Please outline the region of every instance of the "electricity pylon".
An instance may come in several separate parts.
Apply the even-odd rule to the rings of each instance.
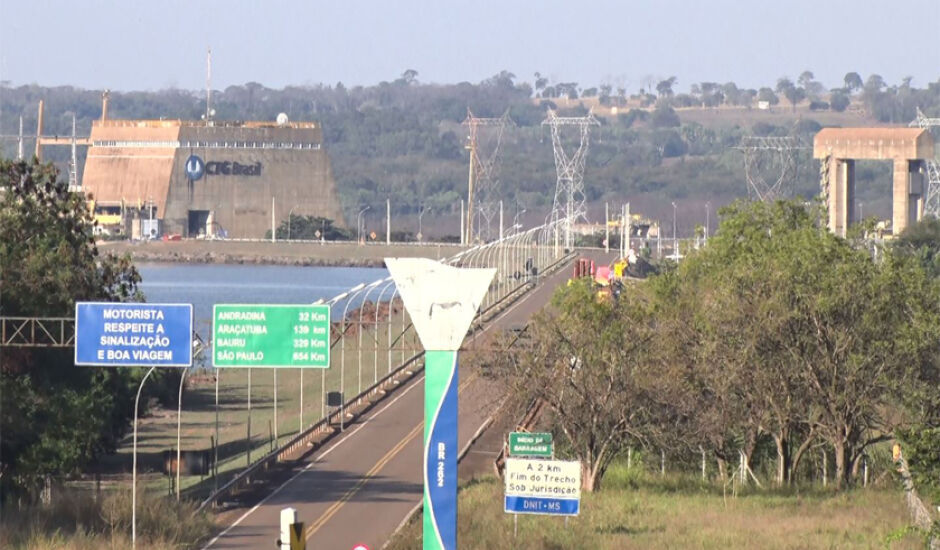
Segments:
[[[927,173],[927,181],[924,208],[924,215],[940,219],[940,163],[936,157],[932,159],[926,159],[925,162]],[[916,109],[916,119],[908,125],[914,127],[919,127],[928,131],[935,127],[940,127],[940,118],[932,118],[926,117],[919,107]]]
[[[600,124],[591,111],[585,117],[559,117],[553,110],[549,110],[547,119],[541,125],[548,125],[551,129],[557,178],[556,188],[551,217],[552,222],[563,221],[565,247],[571,249],[571,227],[580,220],[586,220],[586,210],[583,179],[586,156],[589,148],[590,128]],[[562,143],[562,130],[565,126],[577,129],[580,139],[577,149],[571,155],[566,152]]]
[[[483,241],[490,237],[492,220],[496,212],[499,192],[499,152],[502,136],[506,127],[513,124],[508,111],[498,118],[475,117],[468,107],[467,117],[462,123],[469,128],[468,147],[470,154],[467,217],[468,222],[466,229],[465,242],[469,244],[476,239]],[[486,132],[481,132],[479,128],[487,128]]]
[[[805,148],[797,136],[745,136],[735,148],[743,153],[744,159],[745,176],[747,181],[749,198],[765,202],[772,202],[778,199],[793,196],[797,170],[796,152]]]

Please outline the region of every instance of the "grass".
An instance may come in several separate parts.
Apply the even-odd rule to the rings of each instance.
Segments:
[[[97,501],[91,492],[69,490],[57,491],[51,506],[36,506],[10,510],[9,506],[5,507],[0,528],[0,547],[8,550],[29,549],[93,550],[104,549],[125,549],[131,547],[131,497],[129,488],[106,493]],[[138,495],[137,525],[138,547],[156,550],[185,549],[195,548],[211,534],[214,528],[211,518],[206,513],[196,513],[194,505],[184,501],[180,506],[174,501],[152,495]]]
[[[277,437],[275,441],[274,373],[272,369],[251,369],[251,460],[256,460],[278,445],[286,442],[297,434],[301,426],[300,391],[303,376],[303,424],[309,426],[331,412],[323,403],[324,391],[342,391],[347,399],[352,398],[413,355],[420,345],[412,330],[408,330],[404,339],[396,341],[400,326],[400,313],[393,316],[392,349],[390,354],[386,326],[381,320],[377,336],[370,325],[363,331],[361,349],[358,333],[351,330],[343,343],[336,344],[331,351],[331,369],[277,369]],[[230,368],[221,370],[219,382],[219,473],[222,480],[248,465],[248,369]],[[215,435],[215,374],[210,370],[191,373],[183,394],[181,445],[182,450],[208,450]],[[176,409],[157,409],[140,421],[138,437],[138,472],[161,472],[162,451],[176,448],[177,418]],[[115,454],[101,460],[100,469],[112,472],[130,472],[133,438],[128,433]],[[203,495],[215,485],[209,477],[184,476],[180,479],[183,490],[201,483],[196,493]],[[152,490],[167,490],[169,481],[165,476],[151,476],[147,487]]]
[[[907,529],[908,517],[900,490],[872,489],[837,492],[821,489],[747,491],[735,498],[723,496],[721,486],[701,482],[692,477],[676,476],[656,477],[628,472],[624,465],[614,465],[606,478],[603,490],[582,496],[581,515],[567,520],[543,516],[518,516],[517,535],[513,535],[513,516],[503,512],[503,485],[498,478],[491,476],[469,482],[462,487],[459,495],[458,538],[461,548],[578,549],[700,548],[705,549],[752,548],[771,549],[808,548],[923,548],[923,540]],[[389,544],[389,550],[421,548],[421,516],[419,512]]]

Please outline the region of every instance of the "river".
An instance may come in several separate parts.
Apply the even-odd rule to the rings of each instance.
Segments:
[[[262,265],[153,263],[136,263],[143,279],[140,287],[149,303],[193,303],[195,330],[207,341],[211,336],[212,308],[214,304],[278,304],[283,303],[302,304],[331,298],[361,283],[368,283],[389,276],[385,268],[317,267]]]

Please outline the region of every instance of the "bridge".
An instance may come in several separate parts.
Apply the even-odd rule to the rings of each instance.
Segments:
[[[422,496],[423,375],[417,367],[414,375],[313,452],[300,452],[287,469],[234,507],[218,514],[220,532],[203,548],[270,548],[278,538],[279,511],[287,506],[297,509],[299,520],[305,522],[308,548],[352,548],[359,543],[377,549],[419,508]],[[502,446],[503,434],[494,429],[488,431],[495,412],[504,397],[499,383],[484,379],[472,365],[462,364],[460,368],[460,399],[458,445],[461,450],[459,477],[463,479],[492,470],[492,463]],[[552,273],[529,279],[524,292],[516,296],[509,295],[484,310],[492,313],[481,316],[465,342],[465,347],[471,350],[480,345],[488,334],[523,327],[534,314],[545,306],[556,288],[569,279],[571,254],[565,255],[544,243],[547,252],[540,257],[539,265],[552,268]],[[501,265],[498,252],[491,261],[456,261],[457,265],[490,265],[513,278],[526,259],[522,258]],[[614,255],[591,251],[588,255],[599,262],[610,262]],[[534,248],[540,247],[535,237]]]

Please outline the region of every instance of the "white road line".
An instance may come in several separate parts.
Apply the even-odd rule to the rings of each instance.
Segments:
[[[424,378],[423,374],[414,380],[411,386],[406,389],[399,395],[381,409],[361,423],[356,429],[350,432],[334,444],[329,447],[316,457],[316,459],[308,463],[303,469],[279,486],[272,492],[236,520],[202,547],[202,550],[208,549],[235,527],[288,485],[308,470],[314,465],[320,462],[330,453],[356,434],[370,422],[388,409],[415,387],[420,386],[419,382]]]
[[[331,452],[353,436],[373,419],[377,417],[403,397],[425,377],[422,375],[414,380],[412,385],[381,409],[360,424],[357,428],[328,448],[309,463],[300,471],[282,484],[220,533],[203,546],[201,550],[207,550],[230,531],[288,485],[324,458]],[[489,322],[482,332],[485,332],[495,325],[495,323],[532,297],[532,293],[502,312]],[[533,290],[543,285],[537,285]],[[405,519],[410,518],[410,512]],[[490,420],[486,419],[484,425]]]

